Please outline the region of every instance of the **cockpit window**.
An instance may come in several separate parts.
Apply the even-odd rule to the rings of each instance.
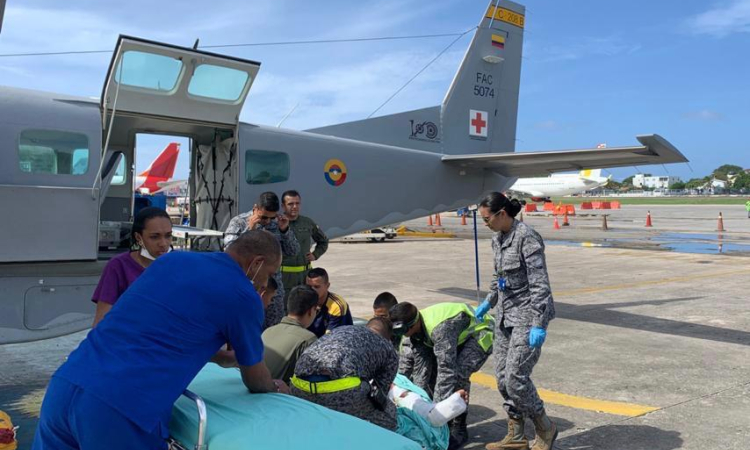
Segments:
[[[253,150],[247,150],[245,153],[245,179],[248,184],[267,184],[288,181],[290,173],[290,160],[288,154],[281,152]]]
[[[125,86],[130,86],[167,93],[173,90],[177,84],[183,65],[180,60],[162,55],[131,50],[124,53],[115,73],[115,80]]]
[[[188,92],[191,95],[203,97],[211,99],[233,102],[238,101],[242,95],[249,78],[248,72],[230,68],[206,64],[197,67],[190,81]]]
[[[66,175],[83,175],[87,173],[89,168],[89,156],[88,137],[82,134],[48,130],[26,130],[21,133],[19,141],[19,167],[21,171],[26,173]]]

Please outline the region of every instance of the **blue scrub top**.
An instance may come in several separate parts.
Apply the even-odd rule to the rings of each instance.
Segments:
[[[200,370],[225,343],[230,342],[241,365],[251,366],[263,361],[262,327],[264,316],[262,301],[237,263],[224,253],[201,253],[173,252],[159,258],[132,284],[102,321],[88,335],[54,376],[64,378],[107,403],[147,432],[165,432],[173,404]]]

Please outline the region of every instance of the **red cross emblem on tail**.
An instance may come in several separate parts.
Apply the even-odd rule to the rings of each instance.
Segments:
[[[470,136],[487,137],[488,117],[488,113],[484,111],[470,110],[470,123],[469,132]]]

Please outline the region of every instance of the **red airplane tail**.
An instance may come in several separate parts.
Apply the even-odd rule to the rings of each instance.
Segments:
[[[157,157],[146,170],[139,175],[141,177],[146,177],[140,188],[145,188],[152,192],[156,192],[159,188],[158,183],[169,181],[173,177],[179,153],[180,147],[180,143],[170,143]]]

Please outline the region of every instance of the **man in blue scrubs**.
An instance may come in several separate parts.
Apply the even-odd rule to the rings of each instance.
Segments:
[[[275,237],[266,231],[255,230],[244,233],[223,253],[202,253],[174,252],[158,258],[121,297],[113,309],[85,339],[53,376],[44,400],[33,446],[34,450],[103,449],[165,449],[172,405],[205,364],[216,357],[223,344],[230,343],[244,383],[251,393],[288,392],[287,386],[279,380],[273,380],[263,361],[262,325],[264,320],[263,305],[250,280],[264,280],[277,271],[281,261],[280,246]]]

